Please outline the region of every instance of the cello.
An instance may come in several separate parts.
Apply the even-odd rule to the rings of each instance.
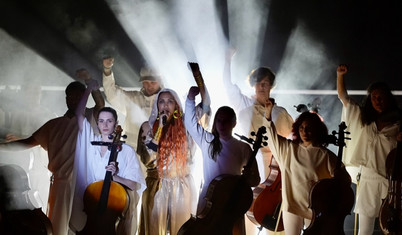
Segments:
[[[229,175],[225,174],[217,176],[213,179],[208,187],[207,193],[205,199],[207,202],[205,208],[196,216],[191,216],[182,226],[178,232],[178,235],[203,235],[207,234],[214,235],[227,235],[232,234],[233,227],[238,219],[242,218],[252,203],[253,197],[251,188],[246,182],[244,178],[240,175]],[[246,167],[249,167],[255,159],[257,153],[262,144],[267,145],[263,142],[263,138],[268,138],[263,136],[266,132],[266,128],[261,126],[256,135],[254,131],[250,134],[257,137],[255,141],[244,136],[240,136],[241,139],[253,144],[253,152],[248,162]]]
[[[278,164],[273,155],[269,165],[270,171],[269,175],[265,181],[253,189],[253,202],[246,214],[249,220],[256,225],[260,225],[259,229],[261,230],[263,227],[273,232],[279,232],[284,230],[282,215],[281,216],[282,208],[282,195],[281,173]],[[271,98],[269,99],[275,104],[275,99]]]
[[[402,234],[402,210],[401,205],[402,195],[401,191],[402,185],[402,174],[401,167],[402,162],[401,158],[402,152],[402,143],[398,141],[397,147],[390,152],[387,157],[386,162],[387,176],[389,183],[388,193],[386,198],[384,199],[380,209],[379,220],[380,228],[384,234],[398,235]]]
[[[112,174],[110,171],[106,171],[104,180],[95,182],[87,186],[84,195],[84,210],[87,215],[87,221],[84,229],[76,234],[86,234],[90,235],[94,234],[101,235],[112,235],[116,234],[116,221],[128,207],[128,196],[124,188],[121,184],[112,181]],[[122,129],[120,125],[118,125],[115,131],[115,135],[112,142],[93,141],[91,144],[96,145],[104,145],[108,146],[111,152],[109,157],[108,164],[116,161],[118,153],[122,147],[122,141],[120,141]]]
[[[346,180],[346,175],[341,175],[343,147],[345,146],[345,139],[351,139],[344,136],[351,133],[345,131],[346,125],[343,121],[339,126],[339,132],[333,131],[331,138],[334,144],[338,146],[338,156],[333,178],[323,179],[316,182],[312,187],[310,191],[310,207],[313,212],[313,218],[308,228],[303,231],[303,235],[317,235],[321,234],[334,235],[340,235],[345,234],[344,229],[344,224],[345,218],[351,211],[354,204],[354,193],[351,187],[350,175]],[[338,139],[334,136],[338,133]]]
[[[282,197],[281,193],[282,189],[281,180],[281,173],[278,165],[273,157],[272,157],[270,165],[271,170],[269,175],[265,181],[261,184],[254,188],[253,193],[254,200],[252,204],[246,214],[250,221],[257,225],[260,225],[265,228],[271,231],[276,232],[283,231],[284,229],[281,213]]]

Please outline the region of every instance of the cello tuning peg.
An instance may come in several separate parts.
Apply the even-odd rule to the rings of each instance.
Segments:
[[[264,140],[268,140],[268,137],[266,136],[263,137]]]
[[[349,137],[345,137],[346,140],[351,140],[351,138]]]
[[[263,142],[263,146],[267,146],[268,145],[267,142]]]
[[[108,134],[108,139],[113,139],[114,137],[111,133],[109,136]]]
[[[252,136],[255,136],[256,134],[253,130],[251,133]]]
[[[122,135],[121,138],[126,139],[127,137],[127,135]]]

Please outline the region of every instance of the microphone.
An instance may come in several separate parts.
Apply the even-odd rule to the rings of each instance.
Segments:
[[[162,121],[162,122],[165,127],[167,120],[167,116],[163,116]]]

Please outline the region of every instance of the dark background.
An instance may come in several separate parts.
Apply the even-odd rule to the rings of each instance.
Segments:
[[[277,89],[282,92],[272,93],[278,103],[287,108],[294,118],[298,115],[293,106],[301,103],[309,104],[316,98],[321,100],[320,110],[330,130],[336,130],[340,119],[341,105],[334,92],[336,88],[335,77],[336,66],[341,63],[348,64],[350,71],[347,75],[347,88],[352,91],[364,91],[370,83],[378,80],[385,81],[396,91],[402,91],[401,66],[402,61],[401,12],[400,1],[306,0],[308,1],[288,0],[257,1],[251,1],[261,5],[261,9],[269,9],[269,15],[264,18],[262,44],[256,50],[256,59],[241,68],[247,72],[256,67],[266,65],[278,72]],[[2,37],[0,46],[0,88],[5,90],[5,86],[18,86],[25,83],[33,82],[49,88],[42,90],[42,104],[61,116],[65,110],[63,89],[68,83],[75,79],[75,69],[85,67],[101,82],[101,61],[104,56],[113,55],[117,60],[125,62],[114,65],[114,71],[118,85],[135,88],[141,87],[138,78],[139,69],[146,63],[148,55],[130,37],[128,33],[121,25],[113,10],[119,1],[87,0],[1,0],[0,28]],[[304,66],[302,71],[292,65],[311,59],[309,49],[301,50],[297,49],[299,57],[292,63],[286,63],[287,46],[290,42],[292,33],[299,27],[302,22],[304,32],[308,33],[312,46],[325,52],[325,60],[313,59],[310,67]],[[241,51],[242,45],[236,44],[231,36],[228,1],[212,1],[221,25],[224,38],[228,43]],[[244,87],[245,74],[233,75],[233,80],[251,94],[250,88]],[[300,94],[292,92],[299,90],[322,90],[333,91],[328,94]],[[173,5],[180,1],[153,1],[166,6],[165,11],[173,11]],[[24,53],[28,48],[34,56],[49,63],[46,67]],[[171,86],[181,82],[168,77]],[[189,42],[182,38],[183,48],[188,46]],[[207,86],[211,87],[216,85],[207,79]],[[356,94],[354,98],[361,100],[363,96]],[[180,24],[180,15],[175,18]],[[57,104],[53,103],[54,99],[61,102]],[[400,93],[396,98],[401,101]],[[213,96],[220,96],[213,91]],[[291,76],[285,76],[290,71]]]
[[[254,4],[260,4],[262,9],[269,9],[269,15],[265,18],[261,46],[256,49],[258,55],[254,61],[242,66],[244,73],[234,76],[233,80],[242,86],[248,72],[252,69],[262,65],[268,66],[278,73],[277,88],[281,90],[310,90],[321,89],[336,90],[335,76],[336,66],[341,63],[349,64],[350,71],[347,76],[351,78],[347,82],[348,89],[364,91],[371,82],[381,80],[390,84],[394,90],[402,90],[402,82],[400,70],[401,56],[401,9],[399,1],[350,1],[310,0],[306,1],[286,0],[259,1],[254,0]],[[45,86],[60,86],[61,90],[72,79],[76,79],[74,75],[77,68],[85,67],[100,81],[101,61],[104,56],[113,55],[117,60],[126,62],[115,64],[114,71],[118,85],[125,87],[139,87],[138,77],[139,69],[146,63],[147,59],[120,24],[113,11],[113,6],[119,3],[115,0],[84,0],[80,1],[64,0],[53,1],[49,0],[1,0],[0,28],[9,36],[31,50],[63,73],[63,76],[51,76],[49,72],[38,71],[38,67],[31,68],[28,63],[24,66],[10,69],[9,56],[18,58],[25,57],[12,50],[9,54],[0,54],[0,67],[8,71],[0,75],[1,85],[17,85],[32,79]],[[325,61],[320,62],[318,58],[311,62],[311,70],[321,69],[315,73],[304,66],[303,71],[299,71],[291,64],[284,65],[286,48],[292,33],[302,21],[304,31],[308,33],[313,45],[325,50]],[[293,106],[299,103],[309,103],[318,96],[322,103],[323,116],[337,124],[339,116],[340,103],[331,95],[297,95],[297,94],[276,95],[278,103],[293,112]],[[234,45],[229,32],[228,1],[211,1],[215,8],[221,25],[224,38],[228,43],[241,50],[242,45]],[[171,11],[169,7],[180,1],[154,1],[166,6],[165,11]],[[300,51],[297,60],[302,61],[312,56]],[[282,76],[286,70],[294,70],[291,77]],[[188,43],[185,39],[181,41],[184,49]],[[21,71],[16,77],[12,76],[17,70]],[[3,40],[3,48],[7,46]],[[333,114],[334,106],[337,113]]]
[[[310,0],[306,1],[284,0],[274,0],[270,1],[254,1],[269,9],[270,13],[266,20],[266,33],[261,51],[260,65],[269,65],[275,71],[279,71],[286,44],[292,31],[296,26],[298,20],[302,20],[313,39],[323,43],[328,54],[333,60],[350,65],[351,69],[350,73],[355,79],[349,83],[351,89],[364,90],[367,83],[380,79],[390,83],[397,89],[401,89],[402,83],[400,72],[401,54],[401,23],[400,4],[396,1],[350,1]],[[91,70],[99,69],[100,59],[106,55],[113,55],[129,61],[134,71],[138,71],[145,61],[142,54],[121,26],[107,3],[101,0],[84,0],[80,1],[64,0],[53,1],[49,0],[32,1],[28,0],[1,0],[1,6],[0,27],[12,37],[33,50],[61,70],[73,78],[76,67],[86,67]],[[230,41],[228,30],[227,5],[226,1],[214,1],[226,38]],[[91,43],[85,43],[85,24],[89,21],[93,23],[91,34]],[[126,86],[139,86],[138,82],[134,81],[121,85]],[[164,3],[168,6],[176,1],[155,1]],[[71,31],[75,31],[78,37],[71,37]],[[3,67],[6,58],[2,57],[0,62]]]

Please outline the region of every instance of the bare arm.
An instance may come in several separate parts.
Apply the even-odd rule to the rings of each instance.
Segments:
[[[101,93],[99,89],[98,89],[91,91],[91,94],[95,102],[94,111],[93,115],[95,118],[97,117],[100,110],[104,107],[105,107],[105,102],[104,98]]]
[[[121,177],[117,175],[116,175],[114,176],[113,177],[113,181],[117,182],[126,186],[131,190],[136,190],[137,188],[137,183],[134,181],[124,178]]]
[[[40,144],[38,143],[32,136],[25,139],[21,139],[16,141],[5,143],[0,144],[0,150],[3,151],[14,151],[25,150],[36,146]]]
[[[113,181],[120,183],[126,186],[131,190],[135,190],[137,185],[135,181],[130,180],[119,176],[117,175],[118,171],[118,167],[116,167],[116,163],[114,162],[110,162],[110,164],[104,168],[108,171],[110,171],[113,176]]]
[[[223,82],[225,86],[232,86],[233,84],[231,80],[231,63],[232,57],[233,57],[235,53],[235,49],[230,48],[230,49],[227,50],[225,56],[225,61],[223,75]]]
[[[344,80],[344,74],[348,73],[347,72],[347,66],[345,65],[339,65],[337,69],[337,86],[338,98],[340,99],[344,106],[347,106],[349,102],[349,97],[347,91],[345,87]]]
[[[110,57],[105,57],[103,60],[103,69],[104,67],[103,73],[107,76],[111,75],[112,71],[112,67],[114,63],[114,58],[109,56]]]
[[[79,102],[75,111],[75,115],[76,115],[79,128],[80,132],[83,128],[83,122],[85,115],[85,111],[88,98],[93,89],[98,89],[99,86],[96,80],[90,80],[92,81],[88,84],[87,88],[84,93]]]
[[[98,113],[105,105],[105,101],[99,89],[93,89],[91,93],[93,98],[95,102],[94,110],[93,114],[95,118],[96,117]],[[76,70],[76,76],[80,79],[84,81],[86,85],[89,85],[90,84],[92,80],[92,76],[90,75],[89,71],[84,68],[83,68]]]
[[[269,121],[271,121],[272,117],[272,111],[274,104],[272,99],[268,99],[267,101],[266,99],[265,106],[266,109],[265,114],[265,118]]]

